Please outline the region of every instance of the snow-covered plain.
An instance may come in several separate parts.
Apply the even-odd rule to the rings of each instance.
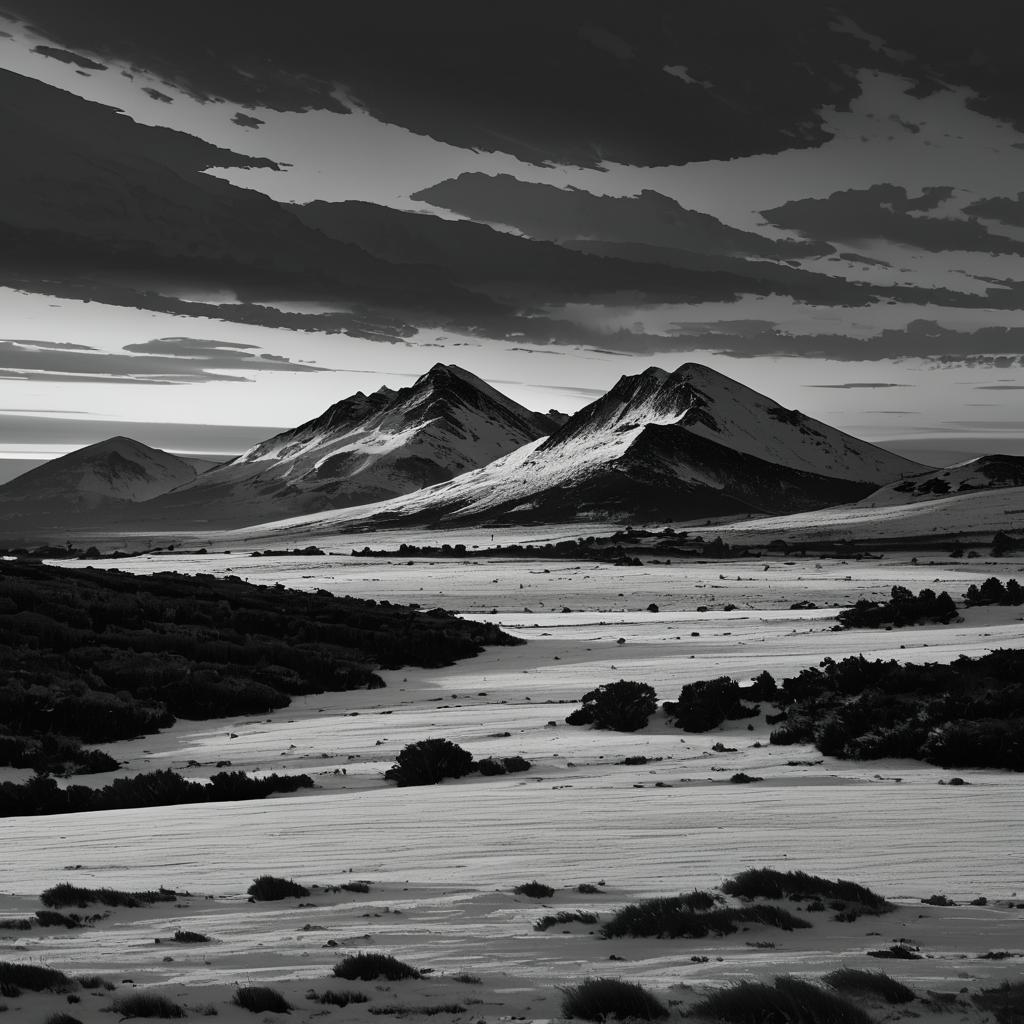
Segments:
[[[308,772],[322,788],[264,801],[2,820],[0,919],[31,914],[41,890],[58,882],[136,890],[164,885],[195,894],[150,910],[118,910],[92,930],[0,931],[0,959],[38,962],[158,989],[194,1009],[213,1005],[226,1020],[254,1018],[227,1005],[233,984],[273,983],[299,1008],[289,1019],[306,1021],[326,1012],[369,1021],[369,1008],[459,1002],[466,1020],[558,1017],[559,985],[606,974],[644,982],[684,1006],[709,984],[792,971],[813,977],[841,965],[887,970],[920,990],[956,991],[1019,976],[1020,960],[978,960],[987,949],[1021,950],[1020,778],[995,771],[958,771],[969,786],[938,785],[955,773],[908,761],[840,762],[801,746],[770,747],[764,720],[732,723],[705,736],[681,733],[658,719],[637,735],[596,732],[564,725],[570,703],[598,684],[624,678],[647,681],[667,700],[689,681],[727,673],[743,680],[767,668],[779,678],[828,654],[942,661],[1024,642],[1022,609],[969,610],[959,624],[892,631],[831,631],[834,604],[885,595],[893,584],[949,590],[954,596],[990,575],[1024,577],[1024,559],[916,564],[891,556],[879,561],[728,561],[634,567],[578,562],[351,558],[347,556],[253,558],[239,553],[119,560],[119,570],[209,572],[374,598],[443,606],[497,622],[528,641],[441,669],[388,671],[386,690],[304,697],[276,715],[179,724],[159,735],[107,746],[130,772],[169,767],[203,779],[224,759],[237,769]],[[842,924],[812,913],[815,928],[789,933],[759,927],[718,940],[601,940],[580,924],[534,932],[536,918],[560,910],[609,912],[636,898],[711,886],[747,866],[795,868],[860,882],[902,903],[895,915]],[[444,735],[480,756],[522,754],[534,764],[525,774],[395,789],[380,777],[406,742]],[[421,981],[387,984],[330,982],[330,966],[355,948],[386,951],[437,973]],[[267,872],[322,886],[366,878],[369,894],[313,892],[309,899],[249,905],[243,892],[255,876]],[[110,994],[85,992],[79,1005],[63,1007],[63,997],[6,998],[11,1021],[41,1022],[50,1008],[63,1008],[85,1022],[106,1020]],[[337,1011],[303,999],[308,987],[362,989],[372,1001]],[[900,936],[911,939],[929,959],[880,963],[864,955]],[[512,895],[512,887],[535,878],[557,888],[549,901]],[[208,933],[215,942],[193,948],[168,941],[177,927]],[[963,901],[985,895],[988,907],[920,905],[935,892]],[[739,770],[765,779],[749,786],[727,782]],[[630,767],[615,763],[639,753],[658,760]],[[602,883],[602,895],[577,894],[581,882]],[[482,977],[479,986],[453,980],[459,970]],[[919,1002],[912,1011],[938,1020],[938,1011]],[[815,601],[818,610],[790,610],[800,600]]]

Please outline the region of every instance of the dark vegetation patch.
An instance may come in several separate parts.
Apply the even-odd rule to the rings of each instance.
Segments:
[[[83,1024],[79,1019],[63,1012],[58,1012],[46,1018],[45,1024]]]
[[[571,713],[565,720],[568,724],[622,732],[633,732],[645,727],[658,706],[657,695],[654,689],[647,684],[629,680],[621,679],[616,682],[605,684],[583,695],[580,707]]]
[[[35,914],[36,922],[42,927],[63,927],[70,929],[81,927],[86,923],[79,914],[65,914],[52,910],[37,910]]]
[[[347,980],[371,981],[381,978],[390,981],[417,979],[421,976],[418,970],[388,954],[371,952],[367,953],[358,953],[347,956],[336,964],[333,969],[333,976]]]
[[[597,913],[578,911],[573,912],[561,911],[554,915],[546,915],[538,920],[533,927],[535,931],[545,931],[555,926],[574,923],[595,924],[598,919]]]
[[[484,645],[521,643],[494,626],[464,620],[443,610],[421,611],[392,603],[333,596],[325,590],[308,593],[210,576],[161,573],[145,576],[89,568],[71,569],[22,560],[4,562],[0,570],[0,762],[54,772],[112,770],[109,760],[80,746],[138,737],[171,725],[176,718],[198,719],[265,712],[286,707],[294,696],[383,686],[375,668],[439,667],[480,652]]]
[[[68,883],[61,883],[44,891],[40,896],[40,901],[47,907],[54,908],[71,906],[84,907],[95,902],[107,906],[137,908],[163,902],[175,902],[181,895],[174,890],[162,888],[154,891],[137,891],[133,892],[102,888],[94,889],[74,886]]]
[[[848,968],[841,968],[823,976],[822,981],[829,986],[841,992],[852,995],[866,995],[880,998],[891,1004],[899,1004],[913,1001],[916,997],[914,992],[906,985],[882,972]]]
[[[178,929],[174,934],[173,941],[184,944],[199,944],[211,942],[209,936],[194,931]]]
[[[1011,606],[1019,606],[1024,605],[1024,588],[1014,579],[1008,579],[1004,585],[997,577],[990,577],[979,586],[975,584],[970,585],[964,595],[965,603],[969,606],[984,606],[988,605]]]
[[[461,1014],[466,1012],[466,1007],[457,1003],[438,1004],[414,1006],[394,1005],[370,1008],[369,1013],[375,1015],[386,1015],[403,1017],[408,1016],[434,1016],[444,1014]]]
[[[306,998],[324,1005],[330,1005],[340,1007],[344,1007],[350,1004],[359,1004],[368,1002],[368,997],[359,991],[338,991],[328,990],[318,993],[311,989],[307,994]]]
[[[894,910],[896,906],[862,885],[841,879],[831,880],[801,871],[781,871],[770,868],[747,869],[722,883],[722,891],[729,895],[750,899],[826,900],[843,906],[833,908],[847,911],[852,909],[862,914],[883,914]]]
[[[264,875],[256,878],[246,891],[256,902],[282,900],[288,898],[306,897],[311,893],[309,889],[291,880],[269,875]]]
[[[533,764],[522,756],[514,755],[509,757],[488,757],[476,762],[476,769],[481,775],[488,776],[501,775],[529,771]]]
[[[995,988],[982,990],[972,997],[975,1005],[994,1016],[998,1024],[1019,1024],[1024,1018],[1024,981],[1008,981]]]
[[[886,948],[872,951],[867,951],[866,955],[878,959],[887,959],[918,960],[923,959],[922,955],[915,950],[903,943],[895,943]]]
[[[779,701],[787,712],[787,720],[771,733],[772,744],[813,743],[823,754],[850,759],[909,757],[948,768],[997,768],[1024,771],[1024,650],[1003,649],[975,658],[961,656],[949,665],[867,661],[862,655],[837,662],[830,658],[783,681]]]
[[[444,738],[429,738],[409,744],[397,756],[395,764],[384,773],[384,778],[401,786],[416,786],[438,784],[446,778],[460,778],[474,771],[475,764],[471,753],[458,745]]]
[[[937,595],[932,589],[924,589],[916,596],[907,588],[900,586],[892,586],[889,602],[875,602],[867,600],[858,600],[853,607],[840,612],[837,618],[840,625],[846,628],[878,628],[890,626],[899,627],[915,625],[924,622],[934,622],[946,624],[955,620],[958,615],[957,606],[946,590]]]
[[[236,989],[231,1001],[236,1005],[251,1012],[266,1012],[285,1013],[290,1012],[291,1006],[281,993],[274,989],[263,986],[247,986]]]
[[[684,686],[677,701],[664,703],[663,708],[675,726],[688,732],[703,733],[717,727],[727,720],[737,720],[756,716],[759,712],[758,707],[742,704],[740,686],[735,680],[724,676],[709,680],[701,680]]]
[[[516,894],[538,899],[553,897],[555,891],[552,887],[534,880],[517,886],[512,890]]]
[[[0,961],[0,985],[34,991],[61,990],[70,986],[70,979],[61,971],[35,964],[16,963],[8,961]]]
[[[737,1024],[763,1024],[767,1021],[777,1024],[872,1024],[870,1016],[861,1009],[841,996],[800,979],[782,976],[775,979],[773,983],[740,982],[706,996],[690,1009],[691,1016]]]
[[[669,1010],[653,995],[637,983],[628,982],[613,978],[596,977],[584,980],[580,984],[563,989],[561,1012],[563,1017],[602,1022],[612,1017],[622,1020],[660,1020],[669,1017]]]
[[[96,788],[74,785],[61,788],[52,777],[38,775],[22,784],[8,782],[0,783],[0,817],[26,815],[55,814],[195,803],[260,799],[274,793],[288,793],[313,786],[313,780],[305,774],[280,776],[275,773],[258,778],[248,776],[243,772],[223,772],[213,775],[208,783],[191,781],[170,770],[159,771],[116,779],[107,786]]]
[[[154,1018],[161,1019],[174,1019],[186,1017],[186,1012],[182,1007],[171,1000],[157,993],[139,992],[120,997],[113,1002],[112,1009],[122,1017]]]

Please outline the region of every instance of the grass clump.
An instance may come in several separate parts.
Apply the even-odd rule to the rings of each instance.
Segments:
[[[140,992],[123,996],[114,1001],[111,1008],[122,1017],[129,1017],[167,1019],[185,1018],[186,1012],[182,1007],[171,1000],[157,993]]]
[[[23,931],[31,929],[33,923],[31,919],[23,918],[18,919],[4,919],[0,920],[0,930],[12,930]]]
[[[173,936],[173,941],[186,944],[193,944],[206,943],[212,940],[205,934],[192,931],[178,929]]]
[[[50,1015],[46,1020],[45,1024],[83,1024],[79,1019],[63,1012],[60,1012]]]
[[[516,894],[538,899],[552,897],[555,891],[553,888],[545,884],[533,881],[516,886],[512,891]]]
[[[876,958],[888,959],[918,960],[924,958],[919,954],[907,946],[900,943],[896,943],[885,949],[881,949],[872,951],[867,951],[866,955]]]
[[[366,894],[370,892],[370,887],[368,883],[360,881],[353,881],[355,882],[343,883],[338,887],[342,890],[353,893]]]
[[[369,1008],[369,1012],[374,1015],[389,1015],[402,1017],[407,1016],[433,1016],[441,1014],[460,1014],[466,1012],[466,1007],[456,1003],[419,1006],[395,1005]]]
[[[533,926],[535,931],[544,931],[557,925],[573,923],[594,924],[599,920],[595,913],[579,911],[574,912],[562,911],[554,915],[546,915],[538,920]]]
[[[36,910],[35,917],[38,924],[43,927],[54,927],[61,926],[70,929],[82,927],[82,921],[78,914],[66,915],[54,910]]]
[[[113,991],[116,985],[99,975],[80,975],[75,978],[80,987],[87,990],[103,989],[107,991]]]
[[[840,879],[834,881],[800,871],[781,871],[765,867],[743,871],[722,884],[722,891],[730,895],[751,899],[759,898],[772,899],[788,898],[793,900],[814,899],[838,901],[865,914],[882,914],[894,910],[895,906],[869,889],[856,883]]]
[[[598,977],[585,980],[579,984],[564,989],[561,1009],[563,1017],[601,1022],[612,1016],[620,1019],[660,1020],[669,1016],[669,1011],[658,999],[637,983],[627,982],[613,978]]]
[[[775,978],[773,983],[740,982],[707,996],[691,1008],[691,1015],[734,1024],[761,1024],[767,1020],[775,1024],[871,1024],[871,1019],[867,1013],[841,996],[799,979],[784,976]]]
[[[463,984],[470,984],[474,985],[481,984],[482,980],[479,976],[466,972],[461,972],[451,976],[451,980]]]
[[[421,976],[418,970],[388,954],[369,952],[349,955],[335,965],[333,969],[333,976],[347,980],[371,981],[381,978],[391,981],[410,979],[417,979]]]
[[[1019,1024],[1024,1018],[1024,981],[1011,982],[1007,981],[996,988],[981,990],[972,997],[975,1005],[994,1016],[999,1024]]]
[[[771,905],[762,905],[737,908],[717,907],[715,896],[706,892],[697,890],[689,894],[673,897],[660,897],[628,905],[617,912],[612,919],[601,928],[601,935],[606,938],[631,937],[684,938],[701,938],[711,935],[719,936],[734,933],[743,923],[761,924],[787,931],[810,927],[809,922],[797,917],[784,908]]]
[[[63,989],[71,983],[67,975],[57,969],[31,964],[16,963],[8,961],[0,961],[0,985],[35,991]]]
[[[276,901],[294,897],[304,897],[310,894],[309,889],[291,880],[281,878],[270,875],[263,875],[255,879],[246,892],[256,901]]]
[[[344,1007],[350,1004],[368,1003],[368,997],[359,991],[335,991],[327,990],[320,993],[310,990],[307,994],[307,998],[320,1004]]]
[[[232,1000],[233,1004],[251,1012],[270,1012],[285,1013],[290,1012],[291,1006],[288,1002],[277,990],[263,986],[247,986],[236,989]]]
[[[915,999],[915,993],[908,986],[884,973],[850,968],[842,968],[825,975],[822,980],[827,985],[841,992],[853,995],[870,995],[879,997],[891,1004],[907,1003]]]
[[[174,902],[180,895],[173,890],[162,888],[156,891],[129,892],[105,888],[93,889],[78,887],[65,882],[45,890],[39,898],[45,907],[56,908],[71,906],[83,907],[91,903],[99,903],[107,906],[137,908],[160,902]]]

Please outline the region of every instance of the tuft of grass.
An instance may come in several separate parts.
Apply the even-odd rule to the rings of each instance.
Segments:
[[[689,894],[673,897],[660,897],[628,905],[620,910],[600,929],[604,938],[633,937],[686,938],[701,938],[711,935],[724,935],[733,933],[744,923],[762,924],[788,931],[810,927],[810,923],[794,915],[784,908],[772,905],[760,905],[737,908],[715,907],[715,897],[709,893],[697,890]]]
[[[420,1016],[433,1016],[443,1014],[460,1014],[466,1012],[466,1007],[455,1003],[421,1006],[394,1005],[379,1007],[371,1007],[368,1012],[374,1015],[390,1015],[402,1017],[411,1015]]]
[[[74,979],[83,989],[92,990],[101,988],[107,991],[111,991],[115,989],[115,985],[100,975],[80,975]]]
[[[879,997],[891,1004],[907,1003],[915,999],[915,993],[908,986],[884,973],[850,968],[841,968],[823,976],[822,981],[829,986],[841,992],[853,995],[870,995]]]
[[[54,927],[61,926],[70,929],[82,927],[82,922],[80,916],[75,914],[66,915],[54,910],[44,910],[35,911],[36,922],[43,927]]]
[[[180,895],[173,890],[162,888],[156,891],[129,892],[105,888],[93,889],[78,887],[65,882],[45,890],[39,898],[45,907],[54,908],[73,906],[83,907],[91,903],[100,903],[107,906],[137,908],[160,902],[174,902]]]
[[[523,895],[533,898],[549,898],[554,895],[555,890],[551,887],[533,880],[533,881],[516,886],[512,891],[516,894]]]
[[[340,889],[345,891],[354,893],[365,894],[370,892],[370,887],[368,883],[360,881],[353,881],[355,882],[344,883],[339,886]]]
[[[173,941],[180,943],[191,944],[197,944],[210,942],[210,938],[205,934],[192,931],[179,929],[174,934]]]
[[[291,1006],[288,1002],[277,990],[263,986],[244,986],[236,989],[232,999],[233,1004],[254,1013],[266,1012],[287,1013],[291,1011]]]
[[[326,1005],[331,1005],[339,1007],[344,1007],[350,1004],[368,1003],[368,997],[359,991],[335,991],[327,990],[320,993],[310,990],[307,994],[307,999]]]
[[[535,931],[543,931],[560,924],[578,923],[589,924],[595,924],[599,918],[595,913],[579,911],[574,912],[562,911],[554,915],[546,915],[538,920],[533,927]]]
[[[463,984],[470,984],[474,985],[481,984],[482,980],[479,976],[466,972],[460,972],[460,973],[450,976],[451,980]]]
[[[256,901],[276,901],[294,897],[304,897],[310,894],[309,889],[291,880],[268,875],[263,875],[256,878],[246,892]]]
[[[115,1000],[112,1006],[113,1010],[122,1017],[131,1017],[165,1019],[176,1019],[186,1017],[186,1012],[182,1007],[169,999],[157,993],[139,992],[126,995]]]
[[[778,899],[787,898],[795,900],[812,899],[836,901],[854,905],[861,913],[880,914],[894,910],[895,906],[869,889],[856,883],[840,879],[834,881],[800,871],[780,871],[769,868],[757,868],[744,871],[722,883],[721,890],[727,894],[748,899]]]
[[[410,979],[417,979],[421,976],[418,970],[388,954],[372,952],[368,953],[358,953],[347,956],[333,967],[333,976],[347,980],[371,981],[381,978],[391,981]]]
[[[32,964],[15,963],[8,961],[0,961],[0,985],[37,991],[65,989],[70,983],[68,976],[59,970]]]
[[[1019,1024],[1024,1018],[1024,982],[1020,981],[1012,982],[1008,981],[993,989],[984,989],[973,995],[973,1002],[981,1009],[992,1014],[999,1024]]]
[[[896,943],[885,949],[871,951],[867,951],[866,955],[876,958],[891,959],[918,960],[923,958],[921,955],[913,950],[902,944]]]
[[[765,1020],[776,1024],[871,1024],[871,1019],[867,1013],[843,997],[800,979],[783,976],[775,978],[774,983],[740,982],[706,996],[691,1008],[691,1015],[734,1024],[762,1024]]]
[[[563,995],[561,1010],[563,1017],[602,1022],[612,1015],[618,1019],[659,1020],[669,1017],[669,1011],[658,999],[639,984],[614,978],[597,977],[583,980],[580,984],[562,989]]]

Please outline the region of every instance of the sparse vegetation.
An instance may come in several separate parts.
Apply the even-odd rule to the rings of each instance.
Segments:
[[[174,902],[180,895],[174,890],[162,888],[155,891],[140,891],[132,892],[103,888],[93,889],[74,886],[69,883],[61,883],[44,891],[39,897],[44,906],[54,908],[71,906],[84,907],[93,902],[112,907],[142,907],[161,902]]]
[[[291,1005],[277,990],[263,986],[247,986],[236,989],[231,1001],[236,1005],[251,1012],[267,1012],[286,1013],[291,1011]]]
[[[491,776],[522,772],[529,770],[532,766],[531,762],[520,756],[514,755],[506,758],[494,757],[486,758],[476,762],[476,770],[485,776]]]
[[[891,1004],[899,1004],[913,1001],[916,997],[914,992],[908,986],[884,973],[850,968],[842,968],[825,975],[822,979],[824,983],[837,990],[852,995],[866,995],[878,997]]]
[[[918,960],[923,958],[918,952],[903,943],[895,943],[886,948],[872,951],[867,951],[866,955],[880,959],[891,959]]]
[[[344,991],[334,991],[328,990],[318,993],[312,990],[307,993],[307,998],[318,1003],[340,1007],[344,1007],[350,1004],[359,1004],[369,1002],[368,997],[361,992],[348,990]]]
[[[669,1016],[669,1011],[658,999],[639,984],[606,977],[597,977],[584,980],[580,984],[563,989],[561,1012],[564,1017],[600,1022],[612,1017],[622,1020],[660,1020]]]
[[[0,985],[33,991],[62,990],[70,985],[70,979],[60,970],[35,964],[19,963],[8,961],[0,961]]]
[[[420,978],[420,971],[388,954],[370,952],[352,954],[337,963],[333,969],[333,976],[347,980],[373,981],[380,977],[390,981]]]
[[[523,895],[532,898],[538,899],[549,898],[553,896],[555,891],[553,888],[545,884],[533,881],[516,886],[513,890],[514,894]]]
[[[302,897],[308,896],[311,890],[291,880],[269,875],[265,875],[257,877],[246,891],[256,902],[282,900],[287,898]]]
[[[430,738],[408,744],[399,754],[394,765],[383,776],[399,786],[417,786],[438,784],[447,778],[460,778],[472,772],[474,768],[473,755],[468,751],[445,738]]]
[[[875,628],[911,626],[923,622],[935,622],[946,624],[955,620],[958,615],[956,604],[946,591],[937,595],[932,589],[924,589],[916,596],[907,588],[900,586],[892,586],[890,601],[882,603],[859,599],[853,607],[840,612],[837,618],[840,625],[846,628]]]
[[[856,883],[840,879],[834,881],[800,871],[780,871],[768,867],[745,870],[722,884],[722,891],[730,895],[750,899],[784,899],[799,900],[818,899],[831,901],[834,909],[846,911],[854,910],[863,914],[882,914],[894,910],[895,906],[867,888]]]
[[[994,1016],[998,1024],[1019,1024],[1024,1018],[1024,981],[1008,981],[995,988],[981,990],[972,997],[975,1005]]]
[[[173,941],[185,944],[199,944],[211,942],[210,937],[205,934],[193,931],[179,929],[174,934]]]
[[[752,717],[758,714],[758,708],[742,703],[740,685],[733,679],[724,676],[713,679],[697,681],[683,687],[677,702],[664,702],[663,707],[669,718],[674,719],[675,726],[688,732],[702,733],[718,727],[727,720],[736,720]]]
[[[122,1017],[128,1017],[166,1019],[176,1019],[186,1017],[186,1012],[182,1007],[171,1000],[157,993],[145,992],[136,992],[117,998],[112,1005],[112,1009]]]
[[[706,996],[691,1008],[691,1015],[732,1024],[763,1024],[766,1020],[778,1024],[871,1024],[871,1019],[867,1013],[841,996],[800,979],[784,976],[775,978],[774,983],[740,982]]]
[[[573,912],[561,911],[554,915],[546,915],[538,920],[533,926],[535,931],[545,931],[557,925],[576,923],[588,924],[595,924],[598,919],[597,915],[591,912],[577,911]]]
[[[404,1017],[409,1016],[434,1016],[444,1014],[461,1014],[466,1012],[466,1007],[456,1003],[424,1005],[417,1006],[397,1005],[374,1007],[369,1008],[369,1013],[375,1015],[384,1015]]]
[[[622,732],[634,732],[645,727],[658,706],[657,695],[654,689],[647,684],[629,680],[621,679],[616,682],[605,684],[583,695],[580,707],[564,719],[568,724]]]
[[[991,605],[1012,606],[1019,606],[1024,605],[1024,588],[1014,579],[1008,579],[1004,585],[997,577],[990,577],[983,582],[980,587],[972,583],[964,595],[964,600],[967,606]]]

